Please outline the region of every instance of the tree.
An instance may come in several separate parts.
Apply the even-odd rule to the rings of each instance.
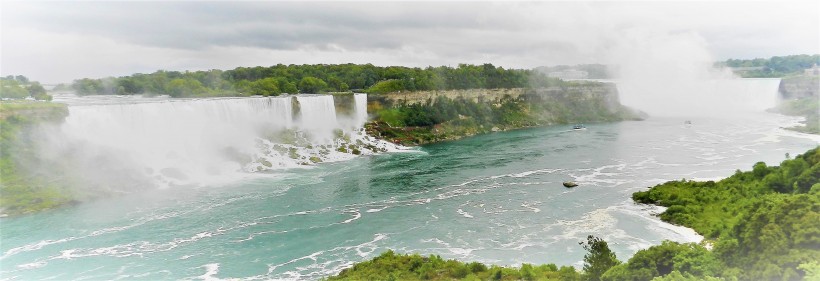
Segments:
[[[278,77],[280,78],[277,78],[278,83],[281,93],[293,94],[297,94],[298,90],[295,83],[289,81],[287,78],[283,77]]]
[[[91,79],[85,78],[83,79],[75,80],[72,87],[78,95],[94,95],[103,93],[103,87],[101,81],[97,79]]]
[[[20,83],[23,84],[27,84],[29,83],[29,79],[26,77],[22,75],[18,75],[14,78]]]
[[[189,97],[201,95],[207,93],[207,89],[203,87],[200,82],[191,78],[184,79],[178,78],[170,81],[168,88],[168,92],[171,97]]]
[[[601,276],[608,270],[613,267],[620,264],[620,262],[615,255],[609,248],[607,242],[600,238],[589,235],[586,242],[579,242],[588,253],[584,257],[584,276],[583,274],[584,280],[597,281],[601,280]]]
[[[28,91],[19,85],[18,81],[12,80],[2,79],[0,82],[0,98],[17,99],[21,99],[25,98],[29,95]]]
[[[327,83],[320,79],[315,77],[308,76],[303,78],[302,78],[298,85],[299,90],[304,93],[310,93],[314,94],[319,92],[323,90],[327,87]]]
[[[265,78],[252,82],[250,86],[250,95],[260,95],[264,96],[277,95],[281,94],[278,81],[274,78]]]
[[[27,88],[29,95],[37,100],[45,100],[49,101],[52,100],[52,96],[48,95],[46,90],[45,89],[40,83],[35,81],[30,84]]]

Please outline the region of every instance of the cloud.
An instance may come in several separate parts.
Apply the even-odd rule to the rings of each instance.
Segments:
[[[623,34],[639,27],[662,33],[694,33],[706,40],[704,46],[717,58],[783,55],[820,52],[818,3],[810,2],[660,2],[520,2],[488,3],[454,2],[448,3],[414,2],[168,2],[2,2],[2,74],[22,74],[47,82],[69,81],[76,78],[128,75],[137,72],[150,72],[158,69],[189,70],[295,63],[373,63],[377,65],[394,65],[421,66],[487,62],[506,67],[527,68],[544,65],[601,62],[613,61],[610,49],[623,39]]]

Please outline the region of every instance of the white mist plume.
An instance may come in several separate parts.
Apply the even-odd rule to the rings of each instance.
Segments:
[[[747,80],[741,81],[727,69],[717,69],[712,66],[715,60],[708,50],[706,41],[695,32],[650,31],[636,28],[619,35],[615,45],[609,49],[610,64],[615,65],[619,91],[622,103],[655,116],[717,116],[742,112],[762,111],[775,105],[778,79]]]
[[[78,101],[70,101],[69,115],[61,127],[42,130],[41,156],[49,163],[58,163],[63,171],[82,183],[107,188],[118,186],[130,191],[133,185],[145,186],[200,185],[233,181],[254,172],[299,167],[316,163],[350,159],[359,154],[367,154],[396,149],[394,145],[365,136],[363,127],[366,117],[366,94],[350,96],[349,113],[336,115],[333,95],[322,95],[277,97],[225,98],[194,100],[165,100],[154,98],[123,97],[99,104],[104,98],[89,98],[94,104],[77,105]],[[297,115],[292,107],[297,99],[301,109]]]

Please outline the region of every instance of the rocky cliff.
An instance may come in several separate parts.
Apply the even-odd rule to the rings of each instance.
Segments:
[[[619,101],[618,92],[614,84],[595,82],[565,82],[560,86],[545,88],[481,89],[434,91],[400,92],[368,96],[368,111],[375,122],[368,125],[368,131],[372,134],[404,145],[415,145],[445,140],[450,140],[482,133],[543,125],[618,121],[623,120],[637,120],[643,118],[640,114],[621,105]]]
[[[798,99],[812,97],[816,98],[820,96],[820,76],[816,75],[800,75],[790,77],[782,78],[778,90],[780,97],[785,100]]]
[[[778,105],[773,111],[787,115],[802,116],[806,118],[802,125],[794,127],[788,129],[806,133],[820,134],[820,75],[802,75],[787,77],[782,79],[779,87],[779,96],[781,100]]]

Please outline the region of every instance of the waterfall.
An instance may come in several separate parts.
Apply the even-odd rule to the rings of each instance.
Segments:
[[[780,79],[761,79],[737,78],[735,79],[692,79],[668,84],[663,81],[629,80],[615,80],[618,89],[622,104],[648,113],[657,116],[718,116],[731,114],[761,112],[776,105],[778,88]]]
[[[366,122],[368,117],[367,106],[367,94],[354,94],[355,104],[355,124],[358,126],[362,126]]]
[[[320,140],[326,140],[333,136],[333,130],[340,127],[337,121],[334,99],[333,95],[304,95],[296,97],[299,103],[300,109],[300,116],[299,127],[312,134]]]
[[[111,174],[107,168],[117,167],[118,171],[127,171],[129,177],[138,174],[160,186],[198,184],[236,178],[237,174],[310,165],[322,162],[345,160],[361,154],[368,154],[395,149],[390,144],[365,136],[363,130],[351,130],[348,124],[339,124],[332,95],[302,95],[285,97],[221,98],[190,100],[167,100],[128,98],[80,98],[69,102],[69,115],[59,129],[44,136],[47,149],[43,154],[66,158],[82,177],[91,177],[95,174]],[[366,118],[366,94],[356,95],[355,111],[356,127],[360,128]],[[293,98],[299,103],[299,112],[294,119]]]

